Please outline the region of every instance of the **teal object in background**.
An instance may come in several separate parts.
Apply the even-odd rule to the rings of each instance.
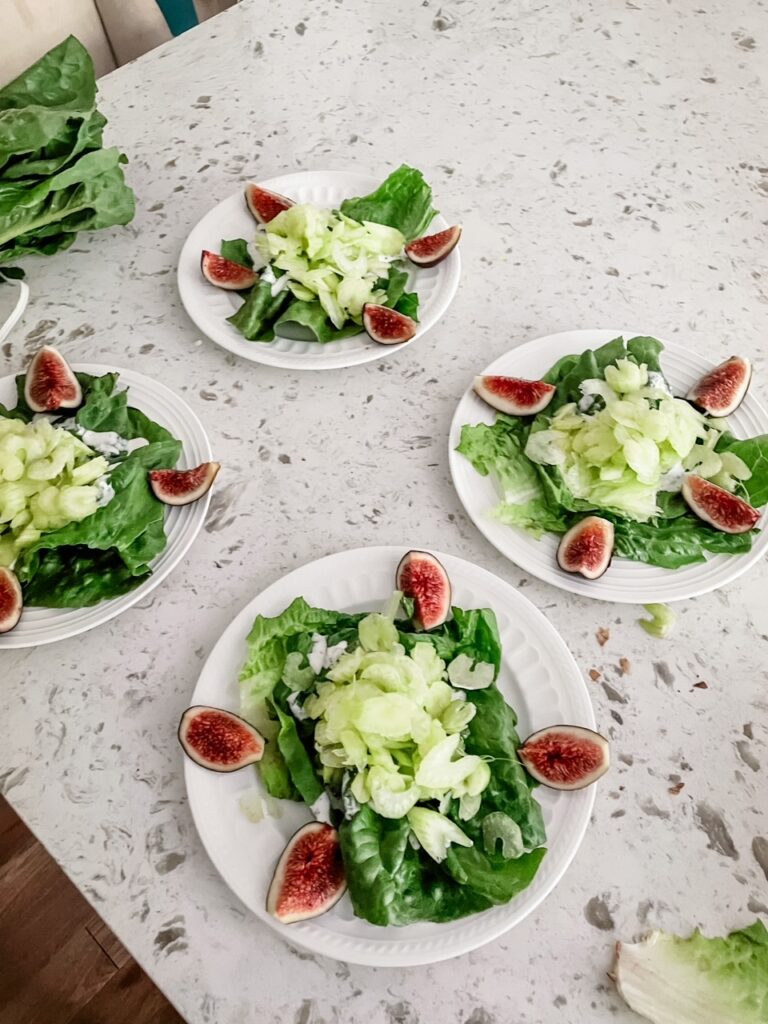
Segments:
[[[194,7],[193,0],[157,0],[159,6],[172,34],[177,36],[198,24],[198,18]]]

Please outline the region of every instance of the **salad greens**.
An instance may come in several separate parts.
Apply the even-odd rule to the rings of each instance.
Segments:
[[[516,716],[495,685],[502,657],[495,617],[489,609],[453,610],[453,619],[429,633],[417,632],[409,620],[395,618],[399,594],[384,613],[361,615],[312,608],[300,597],[276,617],[257,616],[248,638],[248,655],[240,674],[241,711],[268,739],[259,770],[269,795],[319,805],[327,794],[332,822],[338,827],[349,891],[356,914],[377,925],[402,925],[418,921],[448,921],[506,902],[530,883],[545,853],[542,811],[531,793],[532,783],[517,758]],[[450,667],[461,659],[478,674],[472,679],[462,664],[456,684],[451,682]]]
[[[660,360],[663,345],[651,337],[637,337],[626,341],[620,337],[597,349],[562,357],[543,378],[558,389],[548,407],[533,418],[497,414],[495,424],[463,425],[458,449],[482,476],[492,475],[503,497],[491,516],[539,536],[544,532],[563,533],[587,512],[597,512],[615,525],[615,555],[668,568],[704,561],[709,553],[741,553],[749,550],[757,531],[733,535],[717,530],[692,514],[679,492],[683,474],[692,471],[745,498],[757,507],[768,503],[768,435],[742,441],[729,434],[726,421],[701,414],[687,402],[673,397],[663,375]]]
[[[102,149],[102,133],[107,120],[96,109],[96,85],[92,61],[85,47],[71,35],[0,91],[0,265],[31,254],[50,254],[71,246],[78,231],[129,223],[135,212],[133,191],[125,183],[121,166],[127,159],[116,149]]]
[[[247,340],[271,342],[281,326],[294,325],[309,329],[317,342],[327,342],[360,333],[363,306],[368,302],[386,305],[414,319],[418,319],[418,294],[406,291],[409,273],[398,264],[402,261],[404,244],[424,233],[437,211],[432,207],[432,191],[419,171],[404,165],[397,169],[370,196],[344,200],[338,211],[324,210],[309,204],[294,205],[276,216],[258,234],[253,245],[242,239],[222,240],[221,255],[246,267],[265,268],[256,284],[244,296],[244,302],[229,320]]]
[[[722,938],[706,938],[698,930],[686,939],[657,930],[636,944],[618,943],[614,974],[619,992],[632,1009],[656,1024],[764,1024],[768,1017],[768,929],[757,919],[752,925]]]
[[[85,517],[74,513],[61,472],[49,479],[51,510],[58,501],[58,518],[38,519],[39,528],[34,528],[21,546],[7,542],[14,535],[13,520],[18,514],[14,501],[26,477],[0,483],[0,564],[13,564],[26,604],[53,607],[83,607],[127,593],[151,574],[150,563],[165,547],[164,506],[153,494],[146,479],[150,470],[175,466],[182,446],[167,430],[127,404],[127,392],[115,390],[119,374],[111,373],[99,377],[77,372],[85,400],[71,420],[40,421],[24,401],[25,374],[16,377],[18,397],[16,406],[9,410],[0,405],[0,436],[11,429],[13,437],[21,424],[34,437],[40,430],[57,438],[56,446],[37,460],[39,472],[55,470],[56,452],[77,455],[69,476],[77,474],[79,465],[91,476],[87,487],[77,487],[76,499],[87,504]],[[99,457],[83,439],[91,440],[90,432],[117,435],[125,443],[139,438],[147,442],[140,447],[122,444],[117,452],[106,448]],[[0,480],[9,467],[14,477],[18,468],[7,460],[0,469]],[[21,524],[22,532],[42,510],[31,505],[29,524]],[[102,485],[106,501],[98,503],[92,492]],[[93,478],[89,469],[99,468],[98,478]],[[35,471],[33,462],[27,472],[27,478]],[[60,434],[73,440],[67,443]]]

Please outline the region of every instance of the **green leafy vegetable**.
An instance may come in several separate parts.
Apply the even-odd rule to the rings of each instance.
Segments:
[[[121,165],[126,160],[117,149],[100,149],[106,119],[95,109],[96,86],[92,62],[84,46],[71,36],[0,91],[0,265],[31,254],[49,254],[70,247],[79,231],[128,223],[135,213],[134,195],[125,183]]]
[[[249,268],[253,267],[253,260],[248,250],[248,244],[243,238],[229,240],[222,240],[221,245],[221,256],[226,259]]]
[[[731,933],[724,938],[705,938],[698,929],[687,940],[661,931],[654,931],[639,943],[618,943],[614,975],[619,992],[630,1007],[655,1024],[764,1024],[768,1019],[768,932],[762,922],[756,920],[751,926]]]
[[[360,222],[370,221],[391,226],[398,229],[408,242],[423,235],[437,212],[432,205],[432,191],[419,170],[403,165],[395,171],[369,196],[345,200],[340,207],[342,213]]]
[[[261,278],[249,292],[244,302],[234,314],[227,318],[248,341],[270,341],[274,339],[274,328],[276,319],[289,301],[291,297],[289,292],[281,291],[276,296],[272,296],[272,285]]]

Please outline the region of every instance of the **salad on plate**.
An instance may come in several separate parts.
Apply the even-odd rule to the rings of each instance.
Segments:
[[[464,424],[457,449],[483,477],[491,474],[502,499],[490,513],[495,519],[539,537],[546,532],[562,535],[556,556],[560,568],[595,580],[607,570],[613,555],[670,569],[704,561],[709,554],[737,554],[751,550],[762,508],[768,501],[768,434],[741,441],[730,432],[727,416],[737,410],[752,380],[749,360],[734,356],[704,375],[685,396],[675,396],[663,373],[662,343],[651,337],[618,338],[598,348],[562,357],[540,381],[501,376],[480,376],[473,382],[476,394],[498,411],[494,424]]]
[[[166,547],[165,506],[187,504],[208,492],[220,465],[210,462],[189,470],[175,470],[182,444],[165,428],[128,404],[128,392],[118,389],[118,372],[98,376],[73,370],[55,348],[45,346],[34,356],[26,372],[16,377],[17,402],[13,409],[0,405],[0,633],[12,629],[21,617],[23,605],[79,609],[127,593],[152,574],[151,563]]]
[[[337,209],[325,209],[310,203],[299,203],[251,182],[245,188],[245,201],[258,227],[251,238],[222,239],[220,253],[202,250],[201,272],[209,284],[242,294],[244,302],[228,320],[249,341],[270,342],[279,334],[300,328],[314,341],[325,343],[365,332],[380,344],[398,344],[415,336],[419,317],[419,294],[410,288],[410,267],[433,267],[447,257],[459,241],[461,230],[456,226],[426,237],[424,233],[437,212],[432,205],[432,190],[418,170],[404,165],[397,169],[369,196],[345,199]]]
[[[502,652],[493,610],[451,608],[450,582],[440,561],[425,551],[409,551],[396,569],[396,592],[383,612],[357,613],[314,608],[298,597],[277,617],[257,616],[248,636],[248,655],[240,673],[241,713],[197,704],[185,710],[178,734],[186,754],[204,768],[227,773],[256,763],[269,797],[304,802],[315,818],[297,830],[279,859],[266,900],[268,910],[283,924],[307,919],[328,911],[348,891],[355,915],[378,926],[451,921],[506,903],[531,883],[546,852],[544,820],[533,790],[538,782],[562,790],[584,788],[609,768],[608,742],[589,729],[561,724],[539,731],[522,743],[516,731],[517,717],[497,687]]]

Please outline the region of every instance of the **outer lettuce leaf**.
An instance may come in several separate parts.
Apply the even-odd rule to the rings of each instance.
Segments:
[[[234,314],[226,319],[249,341],[272,341],[274,337],[274,326],[279,315],[291,298],[290,294],[286,289],[272,297],[271,283],[259,280],[247,294],[244,302]]]
[[[764,1024],[768,1019],[768,931],[759,919],[749,927],[731,933],[725,938],[705,938],[698,929],[687,939],[659,931],[653,932],[644,940],[634,944],[620,943],[617,948],[615,978],[619,991],[630,1007],[656,1024]]]
[[[716,447],[716,451],[730,451],[741,458],[752,472],[752,476],[743,485],[745,498],[755,507],[761,507],[768,503],[768,435],[762,435],[745,440],[740,440],[729,434],[724,434],[719,440]]]
[[[367,196],[344,200],[340,208],[341,212],[358,221],[369,221],[388,225],[396,228],[410,241],[423,235],[437,212],[432,205],[432,191],[419,170],[403,165],[395,171],[373,192]]]
[[[458,449],[482,476],[491,475],[503,496],[502,502],[492,510],[491,515],[505,523],[521,527],[538,536],[547,531],[564,532],[567,527],[567,519],[561,505],[545,488],[546,483],[553,484],[549,477],[543,484],[537,469],[524,453],[524,446],[527,430],[521,420],[499,414],[494,424],[463,425]]]
[[[247,242],[241,238],[229,240],[222,240],[221,245],[221,257],[250,268],[253,266],[253,261],[248,249]]]
[[[390,270],[387,280],[382,286],[387,292],[386,304],[414,320],[418,321],[419,303],[418,293],[405,291],[408,279],[408,272],[397,268],[393,266]]]
[[[357,323],[348,322],[340,328],[336,328],[329,319],[319,300],[312,300],[308,301],[293,299],[274,323],[275,328],[283,324],[291,323],[308,328],[314,335],[316,341],[324,343],[359,334],[361,329]]]

